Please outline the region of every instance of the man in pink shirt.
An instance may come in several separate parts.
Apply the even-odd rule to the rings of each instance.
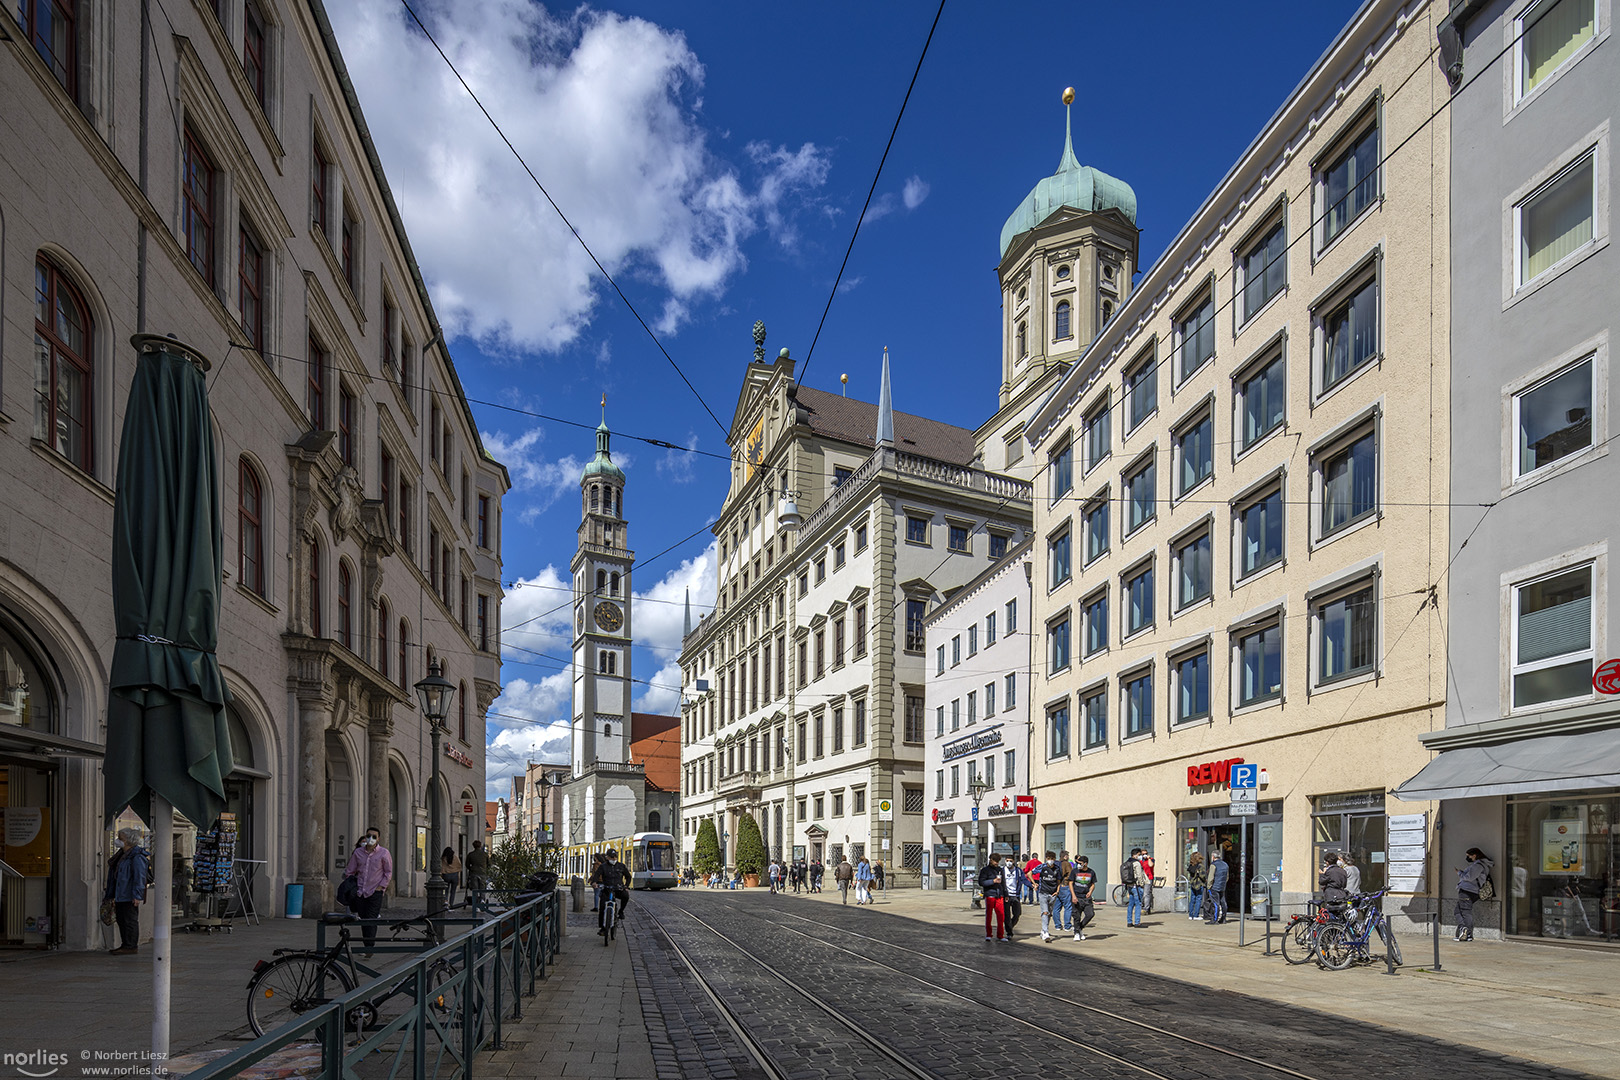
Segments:
[[[393,874],[392,858],[388,850],[380,845],[380,831],[375,827],[369,827],[362,843],[353,850],[345,867],[345,876],[355,876],[358,899],[353,909],[357,916],[369,920],[378,918],[381,912],[385,895]],[[377,928],[373,923],[362,927],[366,956],[370,956],[375,943]]]

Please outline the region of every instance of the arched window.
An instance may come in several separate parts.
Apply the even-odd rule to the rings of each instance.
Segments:
[[[648,816],[647,825],[647,831],[652,832],[661,832],[661,814],[657,811],[651,811]]]
[[[598,485],[592,485],[590,489],[590,507],[593,511],[598,509],[599,497],[599,492]]]
[[[1067,300],[1058,302],[1056,309],[1054,339],[1061,340],[1071,337],[1071,304]]]
[[[599,673],[606,674],[608,670],[608,661],[609,653],[605,651],[601,651],[598,657],[599,669]]]
[[[601,592],[605,588],[606,580],[606,571],[598,569],[596,577],[596,588],[597,592]]]
[[[611,738],[612,734],[612,725],[609,723],[604,725],[603,734],[605,738]]]
[[[353,648],[351,607],[352,599],[352,585],[351,574],[347,563],[340,560],[338,578],[338,641],[346,648]]]
[[[55,265],[41,256],[36,262],[36,318],[35,329],[36,375],[36,435],[75,465],[88,471],[94,468],[93,410],[92,325],[88,307],[77,290]]]
[[[262,487],[256,473],[247,458],[239,459],[239,502],[238,523],[239,553],[238,580],[244,587],[263,597],[265,589],[263,574],[263,534],[262,523],[263,501]]]
[[[1027,339],[1027,322],[1022,321],[1018,323],[1016,339],[1017,357],[1021,359],[1027,358],[1028,354]]]
[[[398,625],[397,664],[397,685],[402,689],[407,689],[409,685],[408,656],[409,642],[409,629],[407,621],[401,618]]]
[[[1101,321],[1105,324],[1110,320],[1113,314],[1113,303],[1109,300],[1104,300],[1102,304],[1101,317]]]
[[[386,600],[378,599],[378,647],[376,659],[377,670],[385,679],[388,675],[389,661],[389,608]]]
[[[608,668],[608,674],[612,675],[616,674],[616,652],[611,652],[607,654]]]
[[[460,681],[457,698],[458,702],[458,726],[459,738],[465,743],[468,738],[466,701],[467,695],[467,689],[465,681]]]
[[[610,579],[609,595],[616,597],[619,595],[619,590],[620,576],[619,572],[612,572]]]
[[[322,637],[320,561],[320,548],[318,540],[311,540],[309,550],[309,620],[311,636]]]

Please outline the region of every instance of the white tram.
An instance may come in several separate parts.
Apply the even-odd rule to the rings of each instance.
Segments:
[[[672,834],[660,832],[641,832],[628,837],[571,846],[564,849],[565,880],[574,875],[589,879],[595,855],[610,850],[616,851],[631,873],[633,889],[657,889],[674,887],[679,883],[675,841]]]

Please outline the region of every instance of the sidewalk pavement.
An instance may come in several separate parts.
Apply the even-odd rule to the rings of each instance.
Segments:
[[[1263,956],[1265,921],[1250,920],[1245,929],[1247,945],[1239,949],[1237,919],[1215,927],[1173,911],[1147,915],[1142,929],[1127,929],[1122,908],[1099,903],[1085,942],[1072,942],[1072,933],[1055,934],[1052,943],[1041,942],[1038,904],[1024,904],[1014,948],[1035,948],[1100,959],[1209,987],[1310,1008],[1399,1030],[1620,1079],[1620,950],[1522,942],[1456,942],[1441,936],[1441,971],[1432,970],[1434,941],[1428,935],[1400,934],[1405,964],[1393,978],[1382,963],[1332,973],[1313,964],[1287,965],[1277,953],[1280,943],[1273,939],[1273,956]],[[874,910],[931,924],[982,928],[984,910],[971,908],[966,892],[906,889],[880,894]],[[840,903],[835,889],[817,895],[785,893],[780,904]],[[986,943],[987,954],[1009,946]]]

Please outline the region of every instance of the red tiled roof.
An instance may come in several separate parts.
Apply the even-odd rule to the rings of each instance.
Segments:
[[[807,387],[799,387],[794,394],[799,406],[808,412],[811,429],[828,437],[873,448],[877,424],[877,405]],[[974,431],[930,419],[897,411],[893,413],[897,449],[956,465],[969,465],[976,453]]]
[[[680,779],[680,717],[657,714],[631,713],[631,760],[644,763],[648,785],[664,791],[678,791]]]

